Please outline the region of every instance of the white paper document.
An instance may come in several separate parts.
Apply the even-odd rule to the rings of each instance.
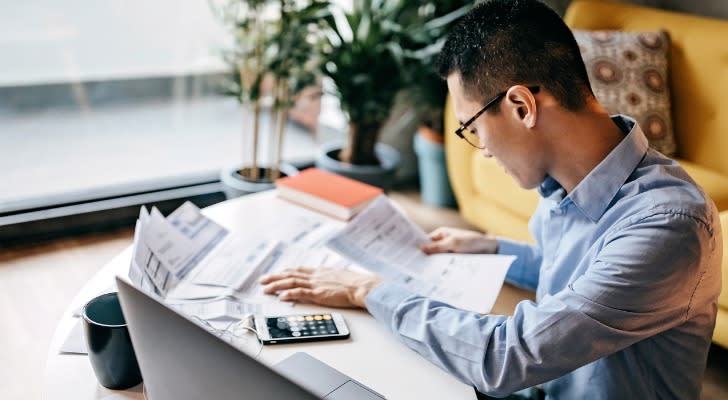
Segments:
[[[88,354],[88,350],[83,330],[82,319],[78,319],[74,322],[74,326],[59,349],[59,354]]]
[[[139,218],[136,223],[134,238],[134,244],[131,263],[129,273],[130,280],[143,290],[148,292],[152,292],[160,295],[164,293],[177,282],[171,278],[171,272],[161,265],[159,261],[146,244],[141,238],[142,233],[149,219],[149,214],[146,209],[142,206]]]
[[[228,287],[237,289],[244,285],[249,278],[256,274],[256,270],[263,267],[265,261],[280,243],[267,240],[252,240],[252,238],[235,235],[231,235],[224,240],[205,258],[195,268],[188,278],[190,282],[201,285]]]
[[[157,294],[186,313],[208,320],[238,319],[252,313],[269,314],[291,312],[293,304],[279,301],[276,296],[264,294],[259,279],[262,275],[300,266],[316,267],[323,265],[373,273],[406,286],[410,290],[459,307],[480,312],[488,312],[494,303],[508,268],[515,257],[488,255],[443,254],[427,256],[417,246],[429,240],[427,236],[383,195],[347,224],[327,219],[293,207],[269,221],[264,231],[230,232],[206,216],[193,203],[185,203],[166,218],[155,208],[148,212],[142,207],[136,227],[134,248],[129,273],[130,280],[145,291]]]
[[[507,271],[515,257],[498,255],[446,254],[426,255],[417,246],[428,241],[426,233],[413,223],[393,205],[387,197],[381,196],[348,224],[329,239],[327,246],[342,255],[385,279],[396,282],[415,292],[450,304],[456,307],[484,313],[490,311],[502,286]]]
[[[193,227],[194,231],[188,231],[189,227],[180,226],[178,221],[165,219],[155,207],[151,213],[150,219],[142,234],[144,241],[161,263],[177,277],[181,279],[199,264],[202,259],[206,256],[227,236],[228,232],[220,227],[204,216],[196,209],[198,215],[201,219],[198,226]]]
[[[298,266],[334,265],[344,268],[354,268],[354,264],[323,246],[328,235],[342,224],[329,224],[323,217],[293,212],[277,216],[279,220],[271,221],[270,228],[262,232],[230,232],[202,214],[196,206],[189,202],[182,205],[166,218],[155,208],[149,212],[142,207],[136,227],[132,259],[129,271],[130,280],[145,291],[159,295],[169,304],[205,319],[235,319],[246,313],[263,313],[290,312],[293,304],[279,301],[276,296],[266,295],[257,280],[264,274]]]
[[[231,235],[196,266],[192,272],[167,294],[167,298],[194,300],[224,297],[244,298],[249,296],[249,288],[255,286],[259,277],[271,269],[271,265],[275,263],[281,252],[281,243],[277,241],[263,240],[256,240],[240,236]]]

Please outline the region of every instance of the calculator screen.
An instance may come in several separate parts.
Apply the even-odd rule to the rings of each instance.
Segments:
[[[330,335],[336,335],[339,333],[331,315],[329,314],[313,314],[311,315],[299,315],[291,316],[271,317],[267,318],[267,325],[271,339],[315,336]]]

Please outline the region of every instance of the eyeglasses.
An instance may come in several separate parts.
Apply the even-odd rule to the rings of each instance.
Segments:
[[[481,150],[485,148],[485,146],[480,146],[473,143],[466,137],[463,133],[470,125],[488,109],[504,97],[507,93],[507,91],[503,91],[495,96],[489,101],[474,115],[468,120],[460,125],[458,129],[455,130],[455,134],[462,139],[464,139],[467,143],[476,148]],[[540,86],[529,86],[528,88],[534,95],[540,91]],[[471,133],[476,134],[471,129]]]

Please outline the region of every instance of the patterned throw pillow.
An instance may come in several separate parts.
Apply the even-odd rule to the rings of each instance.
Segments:
[[[668,156],[675,155],[676,147],[671,117],[668,73],[668,53],[670,46],[670,38],[666,31],[652,32],[590,31],[574,30],[574,34],[581,51],[595,96],[604,107],[612,114],[620,113],[634,117],[645,132],[651,147]]]

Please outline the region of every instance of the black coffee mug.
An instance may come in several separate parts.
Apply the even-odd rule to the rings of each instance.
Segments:
[[[125,319],[122,312],[117,293],[113,292],[98,296],[87,303],[83,310],[83,327],[88,350],[88,355],[97,378],[101,385],[107,388],[117,390],[130,388],[142,382],[142,378]]]

